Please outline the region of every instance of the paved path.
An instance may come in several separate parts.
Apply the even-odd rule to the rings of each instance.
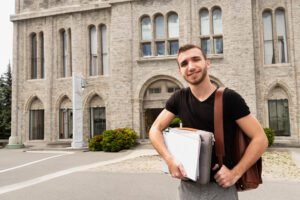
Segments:
[[[97,200],[176,200],[177,194],[177,188],[179,181],[161,173],[141,173],[133,171],[129,173],[119,172],[108,172],[96,170],[98,167],[145,155],[153,155],[157,153],[149,146],[143,145],[136,149],[115,153],[71,151],[65,151],[61,152],[57,151],[45,151],[25,152],[22,150],[12,150],[0,149],[0,200],[14,200],[18,199],[27,200],[80,200],[84,199]],[[246,192],[240,193],[240,200],[299,200],[300,196],[300,181],[278,180],[266,179],[263,184],[258,189]],[[293,153],[293,157],[298,164],[300,154],[300,149],[290,149]]]

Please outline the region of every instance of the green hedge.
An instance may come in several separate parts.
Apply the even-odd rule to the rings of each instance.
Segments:
[[[171,122],[169,126],[170,127],[180,127],[181,119],[177,117],[175,117]]]
[[[275,131],[273,129],[269,128],[264,128],[264,131],[268,139],[268,145],[269,147],[273,145],[275,136]]]
[[[103,135],[101,134],[102,135],[97,135],[92,138],[88,141],[88,144],[89,150],[94,151],[102,151],[102,145],[101,143],[103,139]]]
[[[119,128],[121,129],[109,130],[105,131],[100,135],[102,136],[101,140],[97,140],[97,146],[101,146],[101,150],[108,152],[117,152],[124,149],[128,149],[132,147],[137,143],[136,141],[138,137],[136,133],[133,129],[129,128]],[[93,144],[95,140],[94,141],[94,137],[89,141],[89,149],[92,151],[96,151],[98,150],[93,150],[93,148],[90,148],[90,144],[91,142]],[[91,145],[91,147],[93,147],[93,145]]]

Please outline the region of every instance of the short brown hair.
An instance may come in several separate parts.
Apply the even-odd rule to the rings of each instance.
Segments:
[[[191,49],[195,48],[199,49],[202,53],[203,56],[206,61],[207,57],[205,53],[199,46],[192,44],[186,44],[184,45],[179,48],[177,56],[178,54],[178,57],[180,53],[187,51]]]

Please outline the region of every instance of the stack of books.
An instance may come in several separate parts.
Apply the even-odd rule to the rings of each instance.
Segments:
[[[164,132],[165,143],[169,151],[172,155],[178,164],[182,165],[186,173],[186,177],[191,180],[196,181],[202,184],[208,183],[210,179],[211,157],[212,152],[212,148],[214,141],[213,133],[205,131],[198,130],[194,131],[182,129],[172,128]],[[166,173],[169,173],[168,167],[163,160],[162,171]]]

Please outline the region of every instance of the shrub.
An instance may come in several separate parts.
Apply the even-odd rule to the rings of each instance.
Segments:
[[[169,127],[180,127],[181,119],[177,117],[175,117],[170,124]]]
[[[103,138],[102,143],[101,141],[103,151],[112,152],[117,152],[124,149],[128,149],[132,147],[136,144],[137,135],[135,131],[133,129],[129,128],[121,128],[119,129],[103,131]]]
[[[89,150],[92,151],[102,151],[102,145],[103,135],[101,134],[102,135],[97,135],[90,139],[89,138],[88,144]]]
[[[269,147],[273,145],[274,142],[275,132],[273,129],[269,128],[264,128],[264,131],[268,139],[268,145]]]

